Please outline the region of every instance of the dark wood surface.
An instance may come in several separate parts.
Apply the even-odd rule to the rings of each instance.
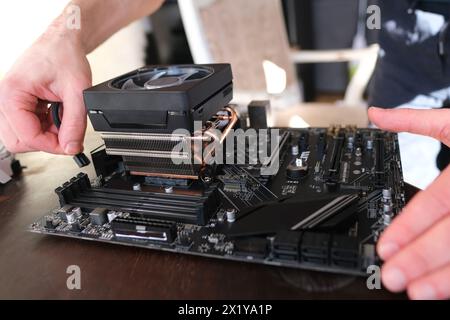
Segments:
[[[36,153],[22,155],[18,158],[26,168],[21,176],[0,188],[0,298],[87,299],[99,298],[112,299],[289,299],[404,299],[405,295],[395,295],[383,290],[367,290],[366,279],[346,277],[242,263],[218,260],[88,241],[33,234],[26,231],[28,225],[58,205],[53,189],[80,171],[70,158]],[[66,284],[67,276],[66,269],[69,265],[78,265],[81,269],[81,290],[68,290]],[[93,169],[84,170],[93,177]]]

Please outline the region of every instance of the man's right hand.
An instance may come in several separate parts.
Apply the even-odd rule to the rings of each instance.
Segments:
[[[73,155],[82,151],[86,122],[86,113],[83,101],[82,91],[91,85],[91,71],[82,45],[74,33],[59,32],[55,29],[50,28],[47,33],[40,37],[18,60],[0,83],[0,138],[8,150],[14,153],[32,151],[43,151],[56,154],[68,154]],[[62,102],[65,108],[59,133],[48,111],[47,105],[44,101]]]
[[[73,17],[65,15],[66,10],[52,23],[44,35],[39,38],[19,59],[0,83],[0,138],[8,150],[14,153],[32,151],[44,151],[52,153],[73,155],[82,151],[86,122],[86,114],[82,94],[83,90],[91,86],[91,71],[86,55],[117,31],[128,24],[157,10],[162,4],[164,0],[135,0],[131,1],[115,0],[71,0],[67,6],[78,6],[80,14],[80,29],[68,29],[65,22]],[[62,102],[64,112],[59,133],[48,113],[47,104],[42,101]]]

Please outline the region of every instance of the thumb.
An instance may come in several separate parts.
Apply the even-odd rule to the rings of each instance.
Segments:
[[[446,109],[419,110],[413,109],[384,109],[371,107],[368,111],[370,120],[381,129],[389,131],[400,132],[408,132],[432,137],[441,141],[448,146],[450,146],[450,110]]]
[[[58,136],[59,142],[66,154],[73,155],[82,152],[85,132],[87,123],[86,116],[86,111],[83,100],[82,92],[72,89],[65,92],[63,99],[63,110],[61,122],[61,125]]]

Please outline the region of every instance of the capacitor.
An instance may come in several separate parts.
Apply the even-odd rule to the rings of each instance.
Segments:
[[[385,203],[383,206],[383,224],[388,225],[391,223],[393,214],[392,208],[392,204],[390,203]]]
[[[297,145],[292,145],[291,152],[291,153],[293,156],[297,156],[299,153],[299,146]]]
[[[76,222],[76,214],[73,210],[72,212],[66,214],[67,222],[70,224],[72,224]]]
[[[224,222],[225,214],[226,213],[222,210],[220,210],[217,214],[217,220],[220,222]]]
[[[141,191],[141,185],[140,183],[136,183],[134,184],[133,185],[133,190],[136,191]]]
[[[384,214],[383,217],[383,224],[385,225],[389,225],[392,221],[392,215],[386,214]]]
[[[373,150],[373,140],[369,139],[368,141],[367,139],[367,143],[366,146],[367,150]]]
[[[360,147],[359,147],[357,148],[356,149],[355,154],[358,158],[359,157],[362,155],[362,151]]]
[[[387,203],[391,201],[392,195],[391,189],[386,188],[388,189],[383,189],[382,192],[383,202]]]
[[[353,149],[354,145],[354,138],[353,136],[349,136],[347,139],[347,148],[349,149]]]
[[[227,209],[226,212],[227,221],[230,222],[234,222],[236,219],[236,210],[233,208],[229,208],[231,209]]]
[[[386,214],[392,214],[392,206],[389,202],[388,204],[384,204],[383,207],[383,213]]]

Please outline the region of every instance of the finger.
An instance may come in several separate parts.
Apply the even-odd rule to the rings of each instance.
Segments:
[[[423,110],[407,109],[392,109],[388,110],[379,108],[371,107],[368,112],[370,120],[381,129],[389,131],[402,132],[408,132],[432,137],[441,141],[450,147],[450,110],[444,109]]]
[[[382,234],[377,246],[377,250],[380,257],[384,260],[388,259],[406,245],[412,241],[439,220],[449,213],[450,203],[450,189],[447,182],[450,181],[450,167],[448,167],[427,189],[419,193],[412,199],[398,216],[394,220],[387,230]]]
[[[450,264],[449,264],[441,268],[414,281],[408,288],[407,292],[410,299],[417,300],[435,300],[450,299]]]
[[[32,149],[39,150],[51,153],[60,154],[64,153],[59,144],[58,137],[54,133],[43,130],[40,122],[38,116],[34,113],[34,109],[37,102],[37,98],[29,96],[18,100],[9,99],[10,105],[4,106],[10,110],[5,115],[5,116],[20,142]]]
[[[382,272],[382,280],[384,285],[390,290],[396,292],[402,291],[413,281],[436,269],[440,268],[450,263],[450,252],[448,249],[450,245],[450,216],[441,220],[419,237],[413,241],[392,257],[383,265]]]
[[[0,112],[0,139],[3,144],[8,151],[12,153],[29,152],[34,150],[23,144],[19,140],[10,126],[8,122],[4,116],[2,112]]]
[[[63,96],[64,106],[59,134],[59,144],[63,147],[66,154],[77,154],[83,150],[83,144],[87,121],[86,118],[86,111],[82,97],[82,92],[78,92],[70,90]]]

